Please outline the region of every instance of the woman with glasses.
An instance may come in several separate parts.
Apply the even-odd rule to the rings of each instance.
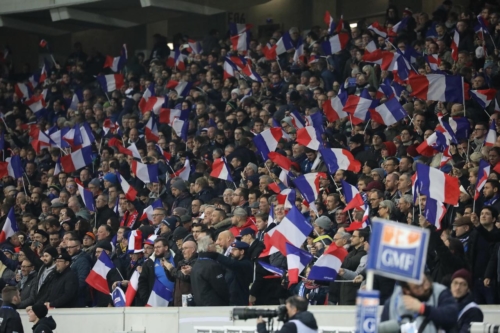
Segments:
[[[385,200],[379,203],[378,211],[379,218],[391,220],[393,216],[395,211],[395,207],[394,203],[390,200]]]

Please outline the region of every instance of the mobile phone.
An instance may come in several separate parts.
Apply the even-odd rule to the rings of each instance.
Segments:
[[[348,86],[356,86],[356,78],[349,78],[348,81]]]
[[[38,247],[40,243],[38,241],[34,241],[33,243],[35,247]]]

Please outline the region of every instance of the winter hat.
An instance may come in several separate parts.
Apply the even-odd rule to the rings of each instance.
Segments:
[[[382,191],[384,191],[384,186],[382,182],[378,181],[371,181],[365,188],[363,191],[366,192],[368,192],[374,189]]]
[[[371,172],[377,172],[379,175],[381,179],[383,179],[385,174],[384,170],[381,168],[376,168],[371,170],[373,171]]]
[[[33,304],[31,308],[34,313],[37,317],[39,319],[46,317],[48,310],[46,306],[42,304]]]
[[[284,117],[281,121],[281,123],[285,122],[291,127],[293,127],[292,120],[292,118],[290,117]]]
[[[482,154],[478,152],[475,152],[470,155],[470,160],[475,163],[479,163],[482,158]]]
[[[374,136],[379,136],[382,140],[382,142],[386,141],[386,135],[382,132],[377,132],[372,135]]]
[[[177,219],[172,217],[168,217],[164,219],[160,222],[162,223],[169,227],[169,229],[173,231],[176,227],[177,221]]]
[[[100,185],[100,180],[97,178],[92,179],[89,183],[89,185],[92,185],[99,188],[101,184]]]
[[[112,247],[110,242],[106,240],[100,240],[102,241],[98,241],[96,245],[96,248],[102,248],[104,250],[112,251]]]
[[[352,136],[349,141],[355,143],[360,144],[364,144],[364,136],[360,134],[355,134],[357,135]]]
[[[301,73],[301,77],[305,77],[309,79],[312,75],[311,72],[307,71],[305,71]]]
[[[319,227],[326,230],[330,230],[332,226],[332,223],[330,219],[326,216],[321,216],[315,220],[315,224]]]
[[[397,151],[396,145],[391,141],[387,141],[383,143],[387,151],[389,156],[395,156]]]
[[[117,177],[115,174],[111,173],[107,173],[104,177],[103,179],[106,181],[110,182],[114,184],[118,184]]]
[[[173,188],[175,188],[183,192],[187,190],[187,187],[184,181],[182,180],[178,180],[174,182],[173,182],[171,186]]]
[[[182,227],[179,227],[175,229],[172,235],[173,241],[176,241],[180,239],[184,239],[189,233],[189,232],[186,228]]]
[[[452,277],[451,281],[453,282],[453,280],[457,278],[461,278],[465,280],[467,283],[469,288],[473,287],[472,286],[472,279],[471,274],[468,270],[464,269],[460,269],[453,274]]]
[[[53,259],[56,259],[58,256],[58,252],[56,248],[52,247],[47,247],[44,251],[44,253],[48,253]]]

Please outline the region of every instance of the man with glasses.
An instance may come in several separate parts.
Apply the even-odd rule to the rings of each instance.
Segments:
[[[34,297],[35,293],[33,288],[37,288],[36,280],[33,279],[36,277],[36,272],[32,263],[27,259],[26,259],[21,262],[21,274],[16,274],[17,287],[20,291],[21,298],[21,302],[18,308],[26,308],[26,307],[34,304]]]
[[[87,293],[87,284],[85,281],[92,268],[92,264],[90,256],[85,252],[81,250],[81,243],[79,239],[70,239],[67,243],[66,251],[71,257],[71,269],[77,275],[78,279],[78,294],[77,307],[84,307]]]
[[[234,207],[233,210],[238,207],[245,209],[248,214],[250,211],[248,201],[248,189],[241,188],[237,188],[233,193],[232,206]]]
[[[378,209],[379,205],[383,200],[383,195],[382,191],[378,190],[371,190],[368,196],[369,196],[370,212],[370,217],[377,217],[378,215]]]
[[[480,152],[485,140],[486,136],[488,132],[489,126],[487,123],[479,122],[474,126],[474,129],[472,135],[473,140],[471,141],[471,145],[472,149],[476,152]]]
[[[357,229],[359,230],[354,230],[351,239],[351,246],[349,252],[345,258],[342,264],[341,269],[356,272],[360,264],[361,258],[367,255],[367,252],[364,247],[365,243],[369,241],[370,233],[368,229]],[[358,283],[342,283],[340,288],[340,298],[339,305],[355,305],[357,291],[361,285]]]

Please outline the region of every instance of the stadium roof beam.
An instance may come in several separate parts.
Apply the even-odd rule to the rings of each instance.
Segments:
[[[119,19],[99,14],[83,11],[77,9],[66,7],[59,8],[55,8],[50,10],[50,14],[53,22],[67,20],[73,20],[86,22],[96,24],[116,27],[119,28],[129,28],[138,25],[137,23],[129,21]]]
[[[170,0],[166,1],[162,0],[141,0],[141,7],[157,7],[162,9],[179,11],[186,12],[203,15],[212,15],[219,14],[225,12],[225,10],[204,5],[197,4],[185,1],[175,0]]]
[[[0,27],[6,27],[38,34],[54,36],[63,35],[69,33],[69,31],[53,28],[38,24],[16,19],[10,18],[11,17],[0,16]]]

